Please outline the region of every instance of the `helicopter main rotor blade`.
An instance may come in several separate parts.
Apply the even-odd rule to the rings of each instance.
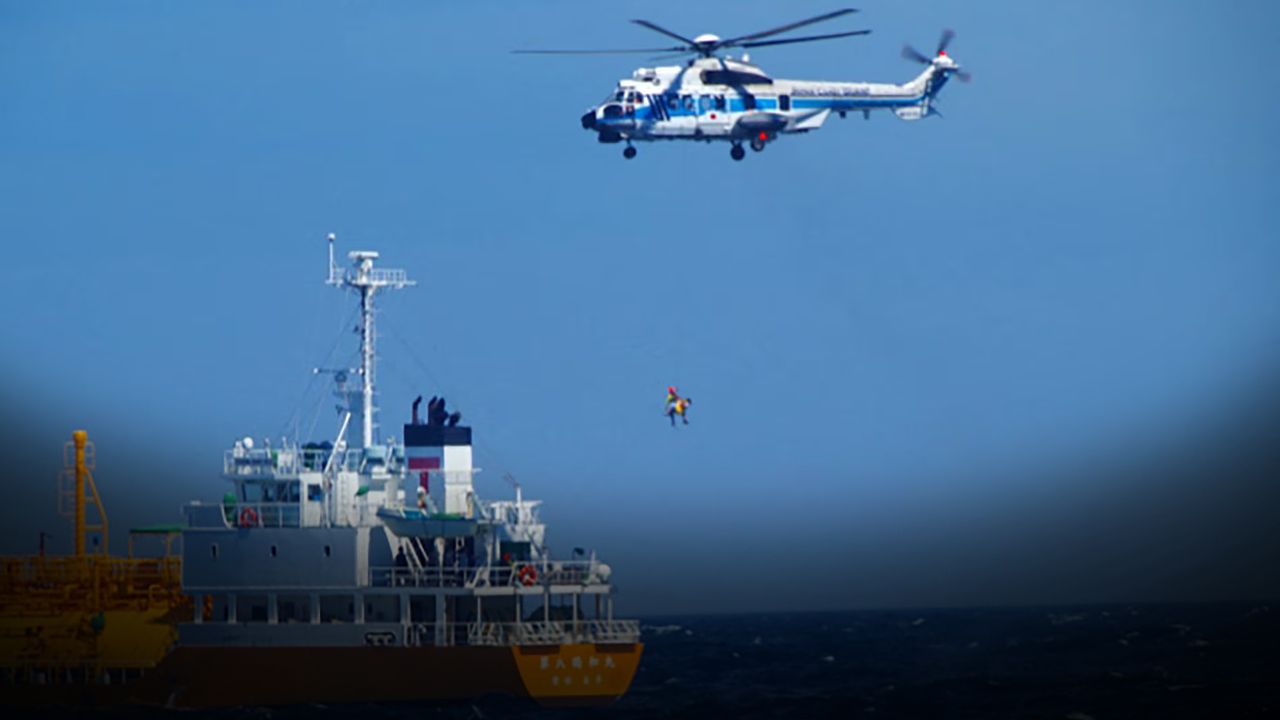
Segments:
[[[860,30],[847,32],[785,39],[747,42],[738,44],[739,47],[748,48],[777,45],[833,39],[852,36],[865,35],[869,34],[871,30]]]
[[[638,19],[632,19],[632,23],[642,26],[687,44],[691,49],[698,46],[693,40],[670,31],[649,21]]]
[[[678,47],[676,48],[623,49],[589,50],[516,50],[510,51],[514,54],[568,55],[626,54],[680,52],[687,52],[688,48]]]
[[[950,29],[945,29],[940,37],[935,54],[940,54],[944,52],[955,36],[955,32]]]
[[[858,12],[853,8],[846,8],[840,10],[798,21],[766,30],[725,40],[720,43],[721,47],[739,44],[744,41],[754,40],[789,31],[808,25],[836,18],[851,13]]]
[[[931,64],[932,60],[909,45],[904,45],[902,52],[902,56],[907,59],[915,61],[926,65]]]
[[[681,58],[694,54],[694,51],[683,49],[681,51],[664,54],[646,58],[646,60],[657,62]]]

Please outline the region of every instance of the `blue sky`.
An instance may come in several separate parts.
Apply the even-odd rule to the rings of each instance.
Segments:
[[[1277,100],[1266,79],[1280,27],[1272,3],[878,2],[824,30],[872,28],[870,37],[756,51],[752,59],[777,77],[905,81],[919,69],[898,57],[904,40],[928,51],[944,26],[959,32],[950,53],[976,76],[943,92],[944,120],[836,119],[811,136],[786,138],[736,164],[721,145],[645,144],[632,162],[580,129],[576,118],[636,66],[633,57],[523,57],[514,47],[647,47],[659,38],[625,21],[644,17],[683,33],[741,34],[832,9],[831,3],[319,3],[0,3],[8,40],[0,50],[0,223],[7,237],[0,361],[15,429],[8,442],[40,469],[11,488],[23,511],[8,548],[27,551],[37,528],[58,527],[51,485],[64,435],[84,425],[100,443],[100,480],[118,526],[174,519],[179,502],[221,495],[220,449],[241,434],[280,436],[294,420],[327,436],[336,422],[309,368],[355,355],[347,297],[323,285],[326,233],[338,233],[340,250],[375,248],[421,284],[383,299],[380,390],[385,428],[402,421],[415,394],[443,392],[477,428],[482,493],[500,494],[505,471],[546,502],[553,545],[591,545],[610,555],[636,608],[697,609],[709,576],[730,553],[811,568],[833,561],[868,582],[835,586],[802,600],[776,592],[734,598],[742,608],[1036,601],[1040,581],[1028,574],[963,588],[901,569],[943,562],[962,575],[989,565],[991,548],[1038,544],[1033,528],[1088,518],[1089,497],[1200,496],[1146,476],[1102,488],[1088,473],[1049,480],[1045,472],[1128,447],[1170,445],[1271,377],[1280,347]],[[1055,597],[1083,600],[1187,596],[1196,567],[1176,564],[1147,584],[1087,572],[1107,551],[1079,546],[1079,568]],[[659,413],[668,383],[695,398],[690,427],[672,431]]]

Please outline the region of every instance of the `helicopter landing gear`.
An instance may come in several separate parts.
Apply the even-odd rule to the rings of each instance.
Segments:
[[[730,154],[733,160],[740,161],[745,158],[745,151],[740,143],[734,143],[731,149]]]
[[[756,152],[760,152],[764,150],[766,145],[765,141],[759,138],[753,138],[750,142],[750,146],[752,150]]]
[[[624,158],[628,160],[634,158],[637,154],[637,149],[629,144],[624,150],[623,153]]]

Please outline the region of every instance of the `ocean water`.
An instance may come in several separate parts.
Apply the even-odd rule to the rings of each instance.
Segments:
[[[609,708],[545,710],[525,701],[497,697],[447,705],[397,704],[332,707],[248,708],[212,713],[180,713],[183,718],[205,717],[418,719],[433,718],[714,718],[1053,718],[1061,720],[1103,720],[1111,718],[1280,718],[1280,605],[1118,605],[1112,606],[873,611],[648,618],[643,623],[646,651],[630,693]]]

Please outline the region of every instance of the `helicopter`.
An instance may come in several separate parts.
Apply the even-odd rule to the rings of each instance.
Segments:
[[[645,20],[631,20],[635,24],[679,41],[682,45],[659,48],[608,50],[515,50],[517,54],[576,55],[635,53],[664,53],[658,60],[694,55],[683,65],[636,68],[630,79],[621,79],[613,92],[579,118],[583,129],[595,132],[601,144],[625,143],[623,157],[630,160],[638,154],[633,142],[662,140],[725,141],[731,143],[730,156],[737,162],[745,157],[744,143],[757,153],[785,134],[802,134],[821,128],[833,112],[843,119],[850,112],[861,113],[867,120],[873,110],[888,110],[907,122],[938,114],[935,106],[937,94],[953,75],[966,83],[971,77],[946,51],[956,33],[945,29],[931,58],[907,45],[902,56],[926,66],[916,78],[902,84],[774,79],[750,61],[747,49],[866,35],[869,29],[787,38],[773,36],[857,12],[855,8],[846,8],[758,32],[724,39],[711,33],[689,38]],[[719,54],[730,47],[744,49],[739,58]]]

